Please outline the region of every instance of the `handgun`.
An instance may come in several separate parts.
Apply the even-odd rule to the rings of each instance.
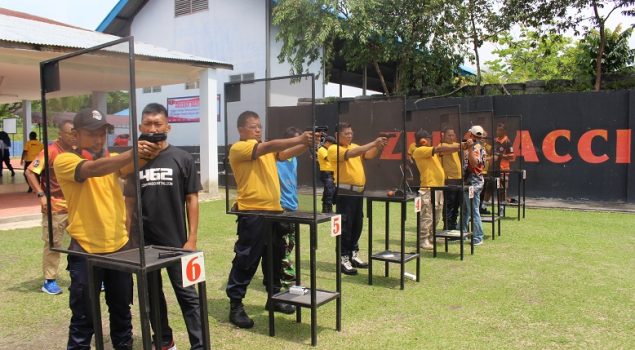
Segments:
[[[143,133],[139,136],[138,140],[144,140],[149,142],[156,143],[167,140],[167,134],[165,133]]]
[[[305,131],[309,131],[325,133],[328,132],[328,126],[324,125],[316,125],[312,127],[305,128]]]
[[[381,133],[377,136],[380,137],[384,137],[389,139],[395,137],[397,137],[397,134],[395,133]]]

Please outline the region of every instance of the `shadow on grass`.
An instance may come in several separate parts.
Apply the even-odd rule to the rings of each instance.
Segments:
[[[34,279],[26,280],[22,281],[7,288],[8,291],[33,293],[42,294],[44,293],[41,290],[43,282],[43,278],[32,278]]]

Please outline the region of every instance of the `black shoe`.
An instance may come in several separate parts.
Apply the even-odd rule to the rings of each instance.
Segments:
[[[33,191],[32,187],[31,189],[30,187],[27,191],[27,193],[32,193]]]
[[[350,275],[357,275],[357,270],[353,267],[349,257],[347,256],[342,256],[341,259],[341,271],[343,274]]]
[[[251,328],[254,326],[254,322],[246,313],[243,306],[242,302],[231,302],[230,306],[229,321],[236,326],[240,328],[245,329]]]
[[[278,312],[286,314],[293,314],[296,310],[295,306],[288,304],[276,301],[274,301],[273,304],[273,310],[274,312]],[[270,304],[268,301],[266,305],[265,304],[265,308],[268,312],[270,309]]]
[[[359,252],[357,251],[353,251],[351,259],[350,259],[352,267],[357,268],[364,268],[362,269],[368,268],[368,264],[362,260],[361,259],[359,256]]]
[[[480,214],[491,214],[491,212],[486,208],[480,208],[479,211]]]
[[[14,177],[15,175],[15,173],[12,169],[11,173],[11,177]]]
[[[333,213],[332,206],[333,205],[323,205],[322,208],[322,213]]]

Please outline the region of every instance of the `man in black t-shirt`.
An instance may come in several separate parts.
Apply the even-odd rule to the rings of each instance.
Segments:
[[[141,163],[139,173],[142,207],[144,243],[148,245],[165,246],[196,250],[198,218],[199,219],[198,192],[202,189],[193,157],[187,152],[168,144],[167,140],[158,142],[162,150],[156,158]],[[203,349],[203,335],[201,325],[199,300],[194,286],[182,288],[182,273],[180,264],[173,264],[166,268],[178,302],[181,308],[190,340],[191,349]],[[139,129],[142,133],[168,133],[170,129],[166,108],[160,104],[151,103],[144,108]],[[161,274],[158,274],[159,282],[159,300],[162,337],[162,349],[176,349],[168,322],[166,301],[162,288]],[[134,183],[128,180],[126,196],[134,197]],[[150,293],[150,303],[152,303],[152,293]],[[157,311],[151,309],[151,314]]]

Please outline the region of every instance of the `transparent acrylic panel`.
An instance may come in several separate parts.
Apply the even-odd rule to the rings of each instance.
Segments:
[[[432,145],[436,147],[441,143],[448,143],[452,144],[460,142],[462,137],[461,127],[460,112],[459,106],[448,106],[432,108],[408,110],[406,117],[406,124],[408,132],[407,142],[408,148],[408,158],[406,171],[411,174],[409,182],[411,188],[418,189],[420,184],[420,172],[415,161],[412,159],[411,154],[415,145],[421,145],[420,140],[416,140],[415,134],[421,129],[429,133],[431,137]],[[446,163],[440,159],[442,164],[450,168],[450,159]],[[460,166],[458,177],[462,179],[462,167]],[[457,156],[460,162],[462,153],[459,149]],[[451,154],[445,154],[449,158],[454,156]]]
[[[338,142],[336,154],[337,158],[335,177],[339,195],[378,197],[405,197],[407,193],[407,188],[403,170],[406,162],[405,121],[405,98],[401,97],[381,98],[365,98],[338,102],[339,124],[348,123],[351,127],[349,131],[352,131],[350,144],[364,147],[381,137],[386,146],[379,148],[372,146],[367,152],[352,158],[344,159],[348,140],[345,130],[338,130],[337,136]],[[360,158],[363,168],[354,165]]]
[[[496,159],[494,163],[498,163],[498,155],[501,154],[506,155],[511,153],[515,156],[507,156],[508,160],[507,164],[503,164],[497,167],[503,170],[507,169],[513,171],[518,171],[523,169],[522,161],[523,157],[518,157],[522,143],[522,117],[519,115],[508,115],[504,116],[494,116],[495,132],[495,146],[494,154]],[[508,142],[504,139],[506,138],[510,141]]]
[[[120,178],[116,172],[98,177],[91,177],[80,183],[74,179],[74,172],[80,162],[115,156],[115,151],[110,149],[116,133],[129,135],[129,144],[136,144],[136,118],[134,113],[126,115],[114,115],[124,109],[133,110],[130,106],[134,101],[134,55],[131,39],[122,39],[50,60],[41,63],[44,128],[45,139],[49,142],[47,146],[49,170],[57,163],[59,171],[52,176],[43,176],[45,187],[50,189],[49,220],[55,222],[60,212],[58,206],[62,189],[69,215],[68,231],[73,240],[66,234],[58,250],[71,254],[86,254],[103,259],[132,264],[145,264],[145,258],[138,248],[144,244],[141,229],[138,201],[139,176],[134,163],[130,161],[125,170],[130,176]],[[101,126],[98,131],[88,132],[86,128],[73,128],[73,135],[64,133],[65,121],[73,121],[80,110],[86,112],[85,123],[95,123],[108,122],[109,126]],[[71,157],[65,153],[75,153]]]
[[[253,146],[247,145],[252,140],[256,140],[262,144],[272,140],[289,139],[309,131],[319,129],[315,119],[314,88],[314,78],[311,74],[302,76],[282,77],[225,84],[226,106],[225,110],[226,140],[225,148],[227,156],[224,161],[227,170],[225,174],[226,188],[226,209],[228,213],[251,211],[288,211],[303,212],[315,214],[316,202],[316,185],[318,168],[315,159],[315,150],[307,145],[300,145],[258,156],[259,161],[264,167],[256,166],[263,171],[255,178],[249,176],[254,171],[254,160],[249,157],[241,157],[240,151],[246,146],[253,151]],[[239,115],[247,111],[253,111],[259,118],[248,118],[242,127],[238,126]],[[330,130],[324,130],[325,135]]]

